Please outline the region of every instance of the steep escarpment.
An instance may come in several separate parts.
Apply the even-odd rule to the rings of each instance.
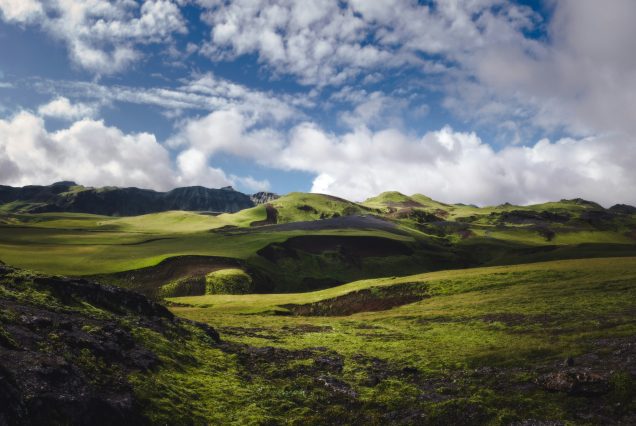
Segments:
[[[118,216],[131,216],[173,210],[224,212],[235,212],[256,205],[249,196],[237,191],[230,187],[215,189],[198,186],[177,188],[167,192],[159,192],[147,189],[110,187],[96,188],[84,187],[71,182],[59,182],[49,186],[27,186],[20,188],[0,186],[0,201],[3,210],[23,213],[70,212]]]

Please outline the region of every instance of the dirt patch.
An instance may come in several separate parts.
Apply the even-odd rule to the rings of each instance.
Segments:
[[[302,253],[314,255],[320,255],[324,253],[335,253],[349,264],[358,265],[361,259],[372,257],[406,256],[412,254],[413,250],[404,242],[387,238],[364,236],[305,235],[291,238],[281,243],[272,243],[259,250],[257,254],[271,262],[276,263],[284,259],[299,259]],[[321,288],[334,283],[321,281],[309,283],[312,288]]]
[[[545,326],[553,324],[563,318],[558,317],[558,316],[546,314],[532,315],[528,315],[516,313],[492,313],[479,318],[486,323],[494,323],[498,322],[510,327],[537,324]]]
[[[177,256],[165,260],[154,266],[132,270],[111,274],[106,274],[93,277],[101,282],[110,283],[114,283],[129,288],[131,288],[147,296],[154,297],[158,297],[158,292],[160,287],[171,282],[188,278],[204,277],[207,273],[222,269],[233,268],[245,268],[245,265],[240,261],[234,259],[217,257],[201,256]]]
[[[265,204],[266,214],[266,219],[259,221],[255,221],[250,224],[251,227],[270,225],[276,224],[278,219],[278,212],[274,206],[270,204]]]
[[[328,251],[343,252],[354,254],[358,257],[380,257],[400,255],[410,255],[413,251],[407,245],[400,241],[385,238],[365,236],[355,237],[349,237],[322,235],[317,235],[313,236],[302,236],[290,238],[285,242],[290,248],[316,254],[324,253]]]
[[[416,302],[428,297],[428,285],[421,283],[405,283],[392,286],[382,287],[378,287],[356,291],[334,298],[328,299],[313,303],[300,305],[294,304],[289,304],[280,306],[291,311],[293,315],[306,316],[346,316],[362,312],[368,312],[388,310],[400,306]]]

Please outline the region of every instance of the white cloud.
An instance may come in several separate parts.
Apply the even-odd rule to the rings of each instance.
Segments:
[[[43,105],[38,108],[38,112],[41,116],[50,117],[68,120],[76,120],[82,118],[90,118],[95,116],[97,112],[97,106],[81,103],[71,104],[70,100],[65,97],[58,97]]]
[[[42,5],[36,0],[0,0],[0,14],[6,21],[24,23],[35,19],[43,13]]]
[[[228,153],[274,169],[303,171],[316,175],[311,191],[331,194],[359,201],[387,190],[397,190],[408,194],[422,193],[443,201],[481,204],[526,203],[582,197],[609,205],[620,202],[636,203],[632,189],[636,176],[631,160],[636,156],[636,141],[628,135],[617,134],[577,139],[564,138],[553,142],[544,139],[531,146],[510,146],[497,151],[473,133],[456,132],[448,127],[419,136],[393,128],[375,131],[360,125],[343,134],[329,133],[313,123],[302,123],[285,132],[250,125],[250,121],[235,110],[214,112],[205,117],[189,120],[175,137],[181,145],[195,150],[203,158],[212,158],[219,153]]]
[[[176,118],[182,110],[199,110],[210,111],[236,109],[248,116],[254,121],[266,121],[275,123],[299,119],[304,115],[298,109],[314,105],[304,96],[295,96],[257,90],[217,77],[209,72],[183,81],[181,85],[175,88],[163,87],[147,87],[143,88],[119,85],[108,86],[93,82],[53,81],[49,80],[38,81],[35,86],[38,91],[45,93],[55,93],[62,92],[74,97],[94,100],[100,104],[110,104],[114,102],[123,102],[136,104],[157,106],[168,111]]]
[[[136,46],[169,41],[173,34],[186,33],[187,29],[177,2],[170,0],[146,0],[140,3],[128,0],[52,0],[48,1],[24,0],[0,0],[0,8],[4,20],[35,24],[66,44],[71,58],[77,64],[83,68],[100,75],[116,73],[128,67],[142,55]]]
[[[473,133],[455,132],[447,127],[418,138],[393,130],[374,132],[361,128],[343,135],[331,135],[312,124],[302,124],[292,131],[288,144],[278,155],[278,166],[315,173],[312,191],[336,195],[351,199],[360,200],[386,190],[397,190],[408,194],[422,193],[442,201],[483,204],[497,204],[505,202],[528,203],[568,198],[583,197],[608,205],[619,202],[636,203],[632,189],[636,176],[630,160],[636,153],[635,141],[624,136],[609,136],[580,139],[562,139],[552,143],[544,139],[530,147],[508,147],[500,151],[494,150]]]
[[[254,192],[269,191],[271,188],[271,184],[267,179],[261,180],[256,179],[251,176],[242,177],[236,176],[231,176],[232,180],[241,188],[245,188],[246,191],[254,193]]]
[[[70,127],[54,132],[47,131],[41,118],[27,112],[22,112],[7,120],[0,120],[0,178],[4,184],[14,185],[43,184],[61,180],[73,180],[85,185],[98,186],[108,185],[133,186],[165,190],[184,185],[202,185],[210,187],[220,187],[233,183],[222,171],[208,166],[205,157],[191,150],[180,154],[175,165],[169,151],[160,144],[153,135],[147,133],[125,134],[116,128],[106,126],[103,122],[86,119],[75,122]]]

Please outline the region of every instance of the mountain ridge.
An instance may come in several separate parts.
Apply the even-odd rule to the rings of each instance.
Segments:
[[[0,209],[8,212],[29,213],[67,212],[96,214],[112,216],[132,216],[173,210],[196,211],[205,211],[221,213],[233,213],[278,198],[276,194],[263,192],[252,195],[248,195],[237,191],[230,187],[216,189],[199,186],[180,187],[164,192],[132,187],[85,187],[72,181],[62,181],[47,185],[31,185],[22,187],[0,186]]]

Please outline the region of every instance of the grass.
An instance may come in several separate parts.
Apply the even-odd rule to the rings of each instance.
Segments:
[[[577,424],[613,423],[634,410],[634,379],[623,359],[615,356],[636,337],[636,257],[557,261],[531,264],[446,271],[359,281],[320,291],[294,294],[223,295],[171,298],[173,312],[181,317],[206,322],[219,331],[223,342],[216,345],[201,328],[188,323],[142,319],[130,305],[124,315],[113,313],[100,304],[82,302],[79,292],[70,303],[28,272],[14,272],[0,280],[0,300],[12,309],[0,311],[0,345],[8,349],[16,345],[11,330],[22,321],[17,305],[77,315],[83,332],[101,333],[99,328],[92,330],[96,321],[131,332],[137,344],[153,352],[161,362],[155,369],[133,371],[126,377],[138,401],[137,406],[156,424],[327,424],[335,418],[339,424],[476,424],[505,425],[530,419]],[[415,283],[426,298],[382,311],[364,311],[348,316],[304,316],[280,315],[290,312],[291,306],[320,302],[327,306],[339,297],[372,294],[388,298]],[[560,392],[549,392],[536,383],[544,374],[556,371],[567,357],[574,357],[576,368],[586,368],[584,359],[600,359],[594,370],[606,375],[607,389],[599,396],[575,396]],[[54,354],[59,350],[99,385],[117,374],[96,350],[59,344],[80,331],[61,329],[44,340],[41,352]]]
[[[636,296],[636,258],[553,261],[533,264],[435,272],[410,276],[360,281],[321,291],[295,294],[239,295],[212,295],[169,299],[176,304],[171,308],[177,315],[211,324],[219,329],[228,343],[273,347],[293,351],[302,351],[317,347],[344,357],[344,368],[340,378],[353,386],[364,407],[384,406],[387,411],[419,407],[428,413],[438,413],[441,419],[451,414],[451,400],[463,409],[474,404],[484,410],[488,424],[503,424],[528,418],[575,421],[575,414],[587,400],[544,391],[528,385],[542,372],[570,356],[577,357],[599,350],[594,341],[633,338],[636,334],[634,315]],[[362,312],[349,316],[282,316],[288,304],[305,304],[329,301],[341,296],[366,290],[398,288],[399,284],[414,283],[426,284],[429,298],[380,312]],[[369,369],[369,360],[399,370],[407,368],[420,373],[416,382],[404,374],[375,383]],[[475,379],[475,370],[486,366],[497,370],[498,378],[492,382],[482,378]],[[444,402],[427,402],[426,393],[451,392]],[[277,364],[270,366],[283,378],[291,365]],[[421,386],[428,381],[438,384],[439,389],[423,391]],[[447,377],[454,377],[455,385],[449,385]],[[448,386],[456,390],[442,390]]]
[[[321,194],[292,193],[271,202],[277,213],[278,223],[319,220],[348,215],[380,215],[395,225],[395,231],[368,229],[281,230],[274,227],[250,227],[254,223],[268,218],[264,204],[232,214],[211,215],[178,211],[120,218],[72,213],[22,214],[0,214],[0,259],[12,265],[54,274],[81,275],[108,274],[155,265],[170,257],[189,255],[222,257],[242,260],[268,277],[278,291],[309,290],[362,278],[482,265],[509,264],[582,257],[623,256],[636,254],[636,218],[632,215],[617,216],[595,225],[582,215],[599,210],[596,205],[575,200],[522,207],[509,205],[479,208],[472,206],[442,204],[420,194],[410,196],[388,191],[361,204]],[[258,251],[273,244],[281,244],[290,238],[303,235],[372,236],[404,241],[414,252],[408,256],[389,256],[361,259],[343,251],[336,245],[319,253],[281,251],[285,257],[277,262],[265,260]],[[567,222],[548,222],[544,224],[512,223],[505,214],[521,210],[527,213],[559,213],[569,217]]]

